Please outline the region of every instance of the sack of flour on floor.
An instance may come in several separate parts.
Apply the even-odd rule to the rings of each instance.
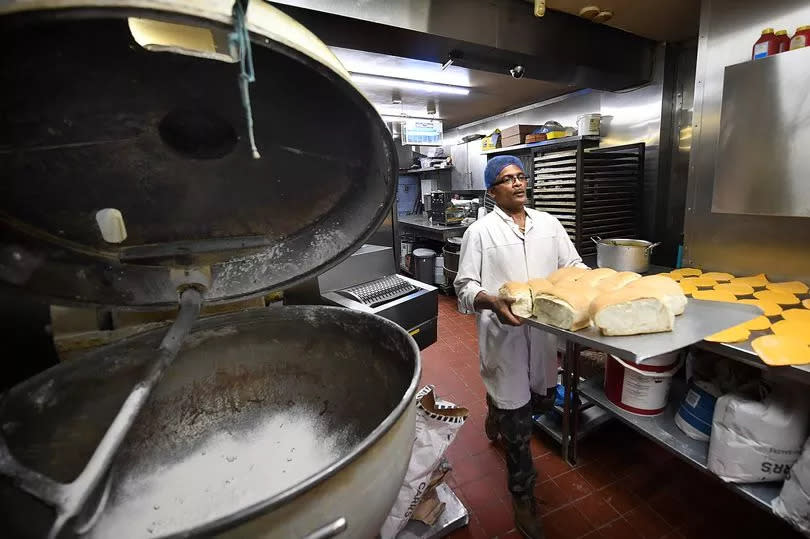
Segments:
[[[792,467],[788,478],[784,483],[779,496],[772,501],[772,509],[778,515],[791,522],[807,536],[810,537],[810,439],[808,439],[800,457]]]
[[[798,458],[808,434],[808,415],[810,408],[808,397],[801,387],[789,384],[764,381],[723,396],[717,400],[713,417],[708,457],[708,468],[724,480],[731,482],[759,482],[780,481],[786,478],[790,468]]]
[[[417,409],[415,438],[410,461],[404,480],[395,502],[381,530],[381,539],[393,539],[412,517],[414,511],[427,492],[431,477],[447,448],[453,440],[469,414],[467,408],[457,407],[451,403],[442,402],[438,403],[433,386],[429,385],[421,389],[417,395],[416,402]]]

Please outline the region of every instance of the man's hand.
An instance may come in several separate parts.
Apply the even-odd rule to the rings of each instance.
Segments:
[[[523,324],[523,320],[515,316],[511,311],[510,306],[516,301],[512,298],[502,298],[490,295],[484,292],[480,292],[475,299],[475,306],[476,310],[487,309],[492,310],[502,324],[514,326],[519,326]]]

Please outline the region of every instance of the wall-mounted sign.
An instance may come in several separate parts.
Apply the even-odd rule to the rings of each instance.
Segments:
[[[402,137],[402,141],[403,145],[442,145],[443,129],[442,120],[415,119],[407,119],[403,122]]]

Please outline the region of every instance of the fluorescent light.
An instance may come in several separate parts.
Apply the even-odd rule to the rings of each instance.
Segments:
[[[409,119],[426,120],[433,120],[442,121],[442,119],[437,117],[427,117],[405,116],[389,115],[385,114],[381,114],[382,119],[387,122],[404,122]]]
[[[411,80],[352,73],[352,80],[358,84],[415,90],[430,93],[440,93],[456,95],[468,95],[471,91],[467,88],[442,84],[429,83]]]

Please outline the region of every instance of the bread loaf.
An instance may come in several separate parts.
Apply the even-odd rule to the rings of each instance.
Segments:
[[[650,287],[663,295],[663,299],[674,315],[679,315],[683,313],[688,301],[680,285],[668,277],[657,275],[652,275],[643,277],[628,284],[625,288],[644,287]]]
[[[585,268],[577,267],[564,267],[566,268],[561,268],[550,274],[546,279],[553,284],[564,279],[573,278],[589,270]]]
[[[590,307],[590,314],[595,324],[604,335],[630,335],[671,331],[674,324],[674,314],[665,301],[665,295],[652,286],[645,286],[627,286],[621,289],[598,296],[592,303]]]
[[[556,284],[570,284],[575,285],[578,287],[595,287],[603,280],[616,275],[616,271],[609,268],[599,268],[597,269],[589,270],[577,276],[571,280],[566,279],[559,282]]]
[[[511,306],[511,310],[514,315],[520,317],[531,317],[533,304],[531,290],[528,284],[519,282],[510,281],[503,284],[499,290],[499,296],[502,298],[510,298],[515,300]]]
[[[552,289],[535,295],[533,305],[533,315],[540,322],[571,331],[575,331],[590,326],[589,306],[596,294],[595,289],[582,289],[571,286],[558,285]]]
[[[610,292],[622,288],[632,282],[641,278],[640,274],[633,272],[623,271],[617,273],[602,280],[596,285],[597,290],[603,293],[606,292]]]
[[[552,289],[554,286],[551,282],[544,278],[536,278],[528,281],[528,285],[531,291],[533,299],[537,295],[541,293]]]

